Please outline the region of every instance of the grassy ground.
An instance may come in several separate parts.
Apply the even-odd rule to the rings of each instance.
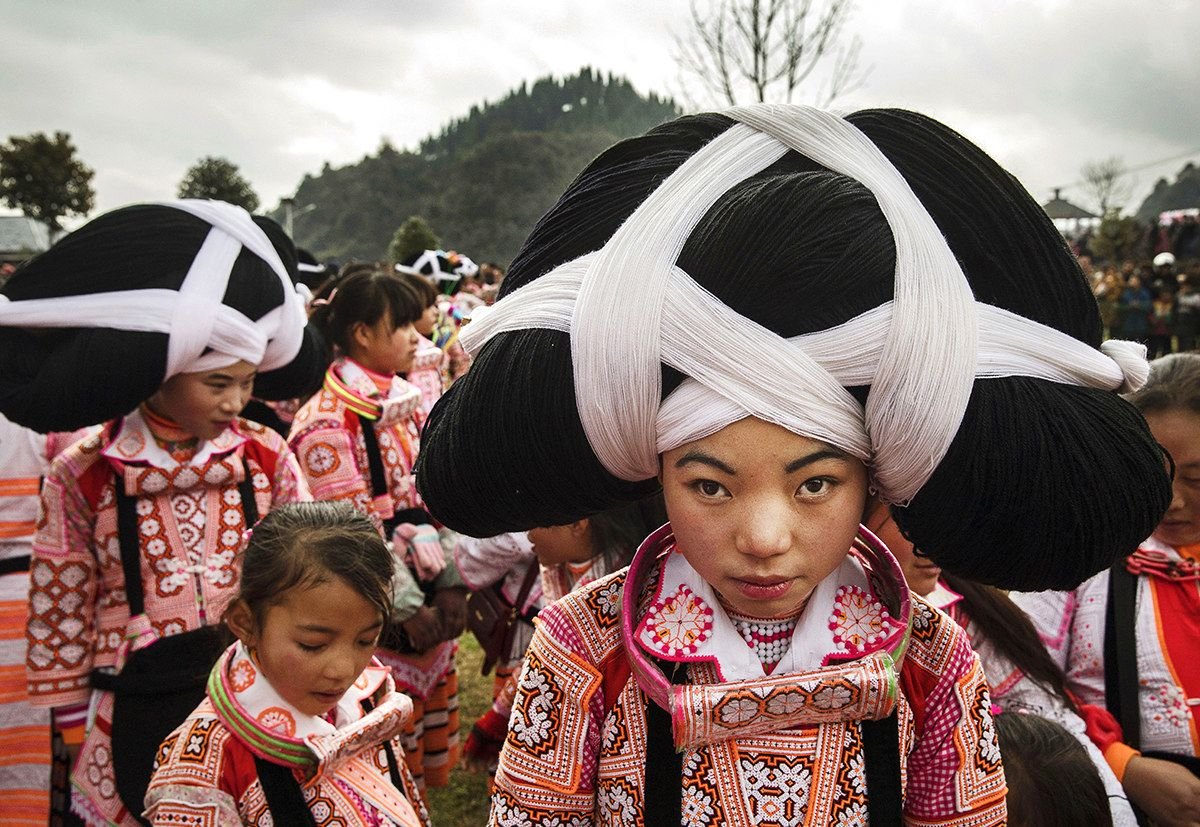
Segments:
[[[468,773],[460,768],[455,768],[451,773],[449,785],[445,788],[429,789],[428,803],[434,827],[480,827],[486,823],[489,803],[487,776]],[[458,669],[460,716],[460,742],[465,742],[472,724],[491,704],[492,675],[480,676],[482,653],[475,639],[469,632],[459,639]]]

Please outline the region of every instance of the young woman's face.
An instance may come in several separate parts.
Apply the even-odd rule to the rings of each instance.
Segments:
[[[1169,545],[1178,547],[1200,543],[1200,414],[1184,409],[1173,409],[1168,411],[1151,412],[1144,415],[1154,437],[1171,456],[1175,464],[1175,476],[1172,487],[1173,496],[1170,506],[1154,533],[1155,538]]]
[[[354,346],[349,356],[370,370],[385,375],[407,372],[411,368],[418,343],[417,331],[412,323],[394,327],[389,315],[385,314],[375,325],[357,324],[352,333]]]
[[[414,325],[417,332],[428,339],[431,335],[438,316],[438,309],[435,301],[435,303],[426,308],[419,320]]]
[[[263,674],[283,699],[305,714],[321,716],[332,708],[369,664],[382,628],[382,619],[376,607],[339,577],[327,574],[326,581],[307,587],[297,587],[286,593],[281,601],[267,608],[260,628],[241,604],[229,624],[254,656]]]
[[[570,524],[550,527],[530,529],[527,534],[539,563],[547,566],[573,562],[584,562],[594,556],[591,533],[587,519]]]
[[[901,532],[886,505],[875,501],[863,523],[886,545],[902,568],[906,581],[911,591],[922,596],[930,594],[934,590],[942,570],[929,559],[916,555],[914,546]]]
[[[231,424],[251,398],[257,367],[242,360],[230,366],[206,372],[177,374],[166,381],[147,403],[153,411],[172,420],[184,431],[202,440],[216,439]]]
[[[662,454],[662,476],[665,501],[678,549],[691,565],[735,610],[752,616],[769,617],[797,610],[816,586],[843,561],[855,536],[866,498],[867,474],[862,462],[827,444],[793,434],[779,426],[748,417],[706,437]]]

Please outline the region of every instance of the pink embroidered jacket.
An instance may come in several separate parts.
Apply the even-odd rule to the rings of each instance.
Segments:
[[[54,460],[42,488],[42,507],[32,553],[26,666],[29,696],[35,706],[78,709],[92,698],[89,677],[93,669],[117,666],[126,639],[137,636],[139,645],[217,622],[237,589],[236,557],[244,527],[238,484],[249,466],[260,516],[285,503],[309,499],[308,491],[282,438],[263,426],[241,419],[215,439],[203,444],[191,460],[181,465],[155,443],[143,418],[137,410],[118,424],[112,423],[68,448]],[[110,693],[98,692],[94,721],[88,730],[73,776],[73,806],[89,824],[135,825],[114,790],[109,737],[113,698]],[[119,551],[115,490],[118,480],[137,501],[146,613],[139,628],[132,630]]]
[[[647,698],[636,664],[647,655],[682,663],[688,681],[678,688],[674,738],[682,753],[682,818],[689,825],[863,824],[867,819],[867,796],[863,741],[856,721],[896,712],[899,720],[901,779],[906,824],[915,825],[1004,825],[1005,786],[986,682],[962,629],[918,597],[902,620],[888,618],[861,564],[852,558],[817,588],[796,630],[790,655],[768,676],[698,576],[675,563],[681,556],[667,552],[639,594],[626,595],[627,579],[640,563],[592,583],[543,610],[527,658],[496,775],[490,825],[631,825],[643,823],[646,802]],[[647,539],[638,557],[673,550],[668,526]],[[639,607],[633,623],[623,617],[623,605]],[[817,666],[791,671],[815,657]],[[628,658],[630,644],[643,654]]]
[[[363,369],[350,360],[340,359],[329,369],[324,387],[300,408],[294,419],[288,441],[296,455],[314,497],[319,500],[347,499],[365,513],[380,527],[399,510],[423,507],[413,479],[412,471],[419,446],[420,430],[424,421],[419,409],[421,396],[418,389],[397,376],[387,397],[383,397]],[[387,492],[373,497],[366,441],[362,431],[364,421],[374,431],[383,465]]]

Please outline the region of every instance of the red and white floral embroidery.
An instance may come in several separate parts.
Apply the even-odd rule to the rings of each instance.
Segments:
[[[680,585],[672,595],[655,601],[650,607],[642,623],[640,634],[644,643],[666,656],[690,655],[695,653],[698,647],[712,635],[714,611],[686,585]]]
[[[841,586],[837,591],[833,610],[829,620],[829,627],[833,632],[833,641],[855,655],[864,653],[868,648],[883,641],[894,625],[886,607],[868,592],[857,586]]]

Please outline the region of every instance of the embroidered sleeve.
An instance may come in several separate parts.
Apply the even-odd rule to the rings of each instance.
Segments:
[[[380,527],[381,522],[372,505],[366,478],[359,467],[350,433],[344,429],[328,427],[321,422],[312,428],[299,431],[290,437],[289,442],[312,497],[317,500],[348,500]]]
[[[227,793],[217,788],[180,783],[174,783],[151,787],[147,792],[145,818],[155,827],[226,827],[243,824],[235,800]]]
[[[1002,825],[1006,823],[1006,787],[992,714],[990,694],[979,658],[971,649],[965,632],[939,612],[932,620],[931,633],[908,654],[916,662],[909,667],[921,669],[934,681],[924,699],[923,722],[907,765],[905,822],[916,827],[923,825]]]
[[[55,462],[43,484],[38,525],[32,548],[26,659],[28,690],[31,704],[43,707],[57,707],[86,703],[90,695],[89,676],[92,668],[96,639],[96,604],[99,581],[97,560],[92,547],[94,514],[65,462]]]
[[[230,760],[228,735],[213,717],[194,713],[165,739],[159,750],[145,800],[145,817],[156,827],[187,825],[199,827],[223,827],[243,824],[238,807],[238,800],[257,778],[249,752],[242,762]],[[239,771],[238,763],[246,764]]]
[[[280,454],[272,487],[272,508],[295,502],[307,502],[313,500],[307,481],[294,454],[289,449]]]
[[[600,730],[591,710],[601,684],[601,673],[582,653],[583,647],[569,646],[569,635],[560,634],[566,624],[551,614],[537,625],[517,687],[507,734],[496,773],[490,824],[496,826],[557,824],[592,825],[596,799],[595,781],[600,745]]]

